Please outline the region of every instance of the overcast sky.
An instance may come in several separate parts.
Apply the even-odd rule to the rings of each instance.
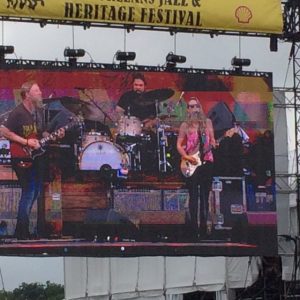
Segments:
[[[66,47],[75,48],[84,48],[88,53],[78,61],[85,62],[95,61],[101,63],[111,63],[116,50],[136,51],[136,59],[134,63],[141,65],[163,65],[168,52],[172,51],[187,57],[186,63],[179,66],[210,69],[231,69],[231,59],[235,56],[251,59],[252,63],[250,67],[246,67],[245,70],[253,70],[274,72],[274,86],[282,87],[285,82],[285,77],[289,62],[290,43],[279,41],[278,46],[278,52],[269,52],[269,38],[240,37],[234,36],[216,36],[212,38],[206,34],[199,34],[181,33],[171,36],[168,32],[148,31],[137,30],[129,33],[122,29],[92,28],[85,30],[81,27],[54,25],[47,25],[43,28],[38,24],[2,22],[2,34],[1,43],[15,46],[15,54],[6,57],[11,58],[16,57],[26,59],[64,60],[63,52]],[[291,81],[286,84],[291,84]]]
[[[278,52],[269,52],[269,39],[263,38],[224,36],[217,36],[211,39],[210,35],[179,33],[175,37],[166,32],[136,31],[128,33],[121,29],[92,28],[85,30],[80,27],[48,25],[42,29],[38,24],[1,22],[1,37],[0,42],[5,45],[14,45],[16,54],[8,55],[7,58],[16,58],[46,60],[64,60],[63,52],[66,47],[83,48],[89,53],[78,61],[85,62],[95,61],[101,63],[111,63],[116,50],[136,51],[136,64],[143,65],[164,65],[166,54],[171,51],[187,57],[186,63],[181,67],[189,67],[211,69],[230,69],[231,57],[238,56],[245,58],[250,58],[252,62],[251,66],[244,69],[251,71],[264,71],[273,72],[273,83],[275,87],[291,86],[292,80],[292,63],[289,65],[289,55],[291,44],[279,42],[278,47]],[[16,287],[23,281],[32,282],[49,280],[53,282],[63,283],[63,260],[59,258],[22,258],[0,257],[0,265],[6,289],[10,290]],[[289,80],[285,83],[287,70],[289,70],[288,76]]]

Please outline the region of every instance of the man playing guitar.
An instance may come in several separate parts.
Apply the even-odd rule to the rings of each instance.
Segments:
[[[20,185],[22,189],[22,193],[19,203],[15,236],[18,239],[25,239],[29,238],[29,218],[31,210],[35,201],[38,200],[42,190],[43,174],[42,156],[38,156],[33,159],[26,149],[31,150],[37,150],[41,147],[39,138],[48,135],[45,129],[44,112],[42,98],[42,93],[37,83],[33,81],[29,81],[22,85],[21,90],[22,103],[21,103],[11,111],[5,124],[1,126],[0,131],[4,137],[11,141],[12,166],[16,173]],[[64,128],[56,135],[59,139],[64,136]],[[38,217],[38,227],[42,224]],[[42,214],[38,211],[38,216]],[[43,232],[37,232],[39,235]],[[42,206],[38,205],[38,208]]]
[[[202,237],[206,235],[206,225],[208,209],[208,197],[212,179],[213,165],[213,156],[211,148],[216,146],[213,127],[211,120],[206,117],[199,100],[195,97],[191,97],[187,103],[187,109],[188,119],[181,124],[177,140],[177,149],[182,158],[186,163],[196,167],[192,174],[185,174],[187,186],[189,190],[189,201],[190,225],[190,230],[194,237],[202,236]],[[191,170],[191,168],[187,168],[187,170]],[[200,213],[198,214],[199,209],[200,209]]]

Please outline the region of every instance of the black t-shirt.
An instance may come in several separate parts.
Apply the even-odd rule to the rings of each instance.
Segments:
[[[155,104],[147,105],[148,106],[139,105],[138,103],[142,101],[142,94],[140,94],[134,91],[130,91],[125,93],[121,96],[121,97],[118,103],[118,107],[119,106],[125,110],[125,114],[128,115],[137,117],[141,120],[143,120],[150,117],[155,117],[156,115],[156,109]]]
[[[22,103],[10,113],[6,122],[4,125],[11,131],[22,137],[27,138],[31,137],[36,138],[40,138],[45,128],[45,125],[43,109],[38,109],[32,114],[28,111]]]

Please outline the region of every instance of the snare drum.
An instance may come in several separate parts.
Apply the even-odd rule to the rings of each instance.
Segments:
[[[114,170],[123,169],[127,169],[129,160],[128,156],[120,146],[109,141],[95,141],[86,146],[80,154],[79,167],[80,170],[89,170],[100,171],[102,167],[109,168]]]
[[[141,134],[142,130],[142,123],[137,117],[131,116],[122,116],[119,121],[118,124],[118,134],[124,136],[124,135],[133,136],[138,136]]]

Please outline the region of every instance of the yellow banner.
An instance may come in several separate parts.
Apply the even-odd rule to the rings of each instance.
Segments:
[[[183,29],[214,30],[246,32],[271,33],[278,34],[282,33],[283,23],[280,0],[228,0],[224,1],[216,0],[2,0],[0,4],[0,16],[39,19],[77,21],[96,23],[165,27]]]

